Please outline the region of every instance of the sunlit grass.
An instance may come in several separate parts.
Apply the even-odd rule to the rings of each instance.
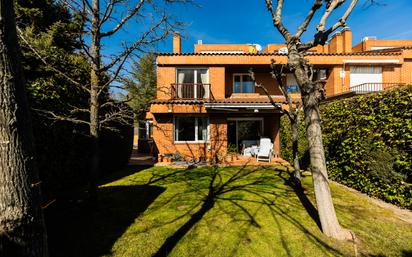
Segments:
[[[225,256],[351,256],[355,254],[353,242],[338,242],[324,236],[313,219],[303,205],[301,201],[314,202],[310,177],[303,177],[304,194],[298,197],[299,191],[294,190],[289,181],[289,173],[282,168],[266,167],[252,167],[246,168],[230,167],[228,168],[201,168],[189,170],[172,170],[165,168],[151,168],[101,186],[102,193],[100,202],[104,204],[94,216],[95,224],[101,224],[101,230],[97,235],[97,246],[109,244],[111,249],[106,249],[104,254],[108,256],[171,256]],[[398,219],[389,211],[372,204],[343,188],[331,185],[338,216],[343,226],[353,230],[358,238],[357,247],[358,255],[369,256],[408,256],[412,251],[412,225]],[[127,190],[127,195],[122,188],[139,190]],[[123,228],[115,228],[119,223]],[[116,224],[116,217],[121,220]]]

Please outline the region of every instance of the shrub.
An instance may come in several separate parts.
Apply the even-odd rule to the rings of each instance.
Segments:
[[[359,96],[330,103],[323,105],[321,109],[323,132],[327,163],[330,175],[332,179],[361,191],[389,202],[412,209],[412,188],[410,184],[412,177],[411,168],[412,156],[410,150],[410,144],[412,137],[412,85],[401,88],[378,93]]]
[[[281,153],[282,158],[293,164],[292,141],[291,124],[289,118],[285,115],[281,116],[280,129]],[[310,164],[308,145],[306,137],[306,131],[303,120],[303,113],[300,118],[301,122],[301,126],[299,127],[298,136],[298,152],[300,165],[301,169],[308,169]]]
[[[321,106],[322,125],[326,159],[330,178],[367,194],[404,207],[412,208],[412,156],[411,152],[412,132],[412,85],[400,88],[373,94],[358,96],[329,103]],[[281,119],[281,152],[284,159],[291,161],[292,156],[291,149],[291,130],[288,118],[284,116]],[[299,132],[299,153],[302,167],[308,166],[309,162],[305,129],[303,123]]]

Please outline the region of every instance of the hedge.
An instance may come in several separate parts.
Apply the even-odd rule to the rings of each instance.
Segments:
[[[405,86],[400,88],[377,93],[358,96],[321,105],[321,114],[326,157],[329,174],[331,179],[360,191],[394,204],[412,209],[412,156],[411,152],[412,140],[412,86]],[[282,155],[289,161],[291,155],[290,126],[286,117],[282,117],[281,131],[282,135]],[[300,133],[300,155],[302,159],[303,165],[308,164],[307,153],[307,144],[304,126],[302,126]]]
[[[88,128],[84,126],[80,126],[67,122],[54,122],[43,117],[33,114],[33,126],[39,171],[42,184],[42,189],[46,199],[53,199],[61,195],[67,195],[88,183],[91,152],[91,141],[88,135]],[[132,150],[133,140],[133,129],[132,125],[112,124],[117,130],[103,130],[100,137],[101,167],[100,176],[118,169],[127,164],[129,158]]]

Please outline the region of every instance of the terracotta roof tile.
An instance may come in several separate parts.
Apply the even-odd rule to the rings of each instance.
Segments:
[[[192,99],[194,100],[180,99],[155,99],[150,102],[153,104],[184,104],[191,105],[200,104],[204,104],[205,102],[209,102],[209,100],[198,100]]]
[[[194,100],[178,99],[156,99],[151,102],[153,104],[184,104],[191,105],[209,103],[220,103],[224,104],[226,103],[231,104],[229,103],[238,104],[269,104],[270,102],[269,98],[266,96],[262,96],[260,97],[250,97],[240,98],[238,97],[234,98],[218,99],[202,100],[198,100],[192,99]],[[273,96],[272,98],[275,102],[280,103],[286,103],[285,97],[281,96]],[[293,99],[296,100],[298,99]]]
[[[287,56],[287,54],[275,53],[224,53],[226,52],[218,53],[172,53],[167,52],[163,53],[157,53],[158,56]],[[397,51],[384,51],[380,50],[370,51],[365,51],[345,53],[318,53],[310,52],[306,54],[307,56],[311,55],[316,56],[377,56],[396,55],[400,55],[401,53],[398,48]],[[404,47],[400,49],[409,49],[408,47]]]

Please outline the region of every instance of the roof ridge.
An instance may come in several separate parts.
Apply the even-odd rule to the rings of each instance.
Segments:
[[[158,56],[288,56],[284,53],[177,53],[163,52],[159,52],[155,54]],[[368,55],[400,55],[402,51],[387,51],[378,50],[374,51],[361,51],[357,52],[337,53],[308,53],[304,56],[335,56]],[[412,47],[408,47],[403,49],[412,49]]]

